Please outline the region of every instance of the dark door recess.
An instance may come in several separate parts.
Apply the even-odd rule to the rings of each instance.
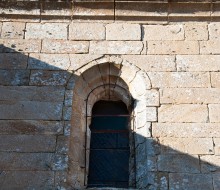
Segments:
[[[88,187],[110,187],[127,188],[129,180],[129,158],[130,154],[129,145],[129,133],[128,124],[130,117],[126,106],[123,102],[109,101],[98,101],[94,106],[92,112],[92,121],[90,126],[91,132],[90,154],[89,169],[88,183]]]

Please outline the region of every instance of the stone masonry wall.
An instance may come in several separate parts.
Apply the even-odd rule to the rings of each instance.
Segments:
[[[139,129],[139,135],[145,138],[136,148],[140,156],[137,160],[146,160],[137,171],[141,177],[137,189],[156,190],[220,190],[220,60],[220,22],[202,20],[191,22],[186,21],[165,23],[160,21],[152,23],[118,21],[108,21],[102,22],[96,21],[40,20],[32,19],[19,20],[7,18],[2,18],[0,22],[0,189],[83,189],[79,184],[78,188],[68,185],[68,172],[71,164],[68,155],[75,150],[69,149],[69,142],[73,140],[69,133],[74,130],[71,124],[76,121],[71,116],[72,106],[84,110],[77,101],[72,102],[75,82],[80,75],[77,71],[83,68],[85,70],[89,63],[103,64],[98,61],[109,56],[130,63],[141,71],[146,74],[151,84],[151,94],[145,99],[150,105],[145,113],[137,113],[138,121],[143,122],[151,132],[147,133],[146,128]],[[134,71],[132,67],[124,74],[128,76]],[[137,88],[141,91],[142,85],[136,80]]]

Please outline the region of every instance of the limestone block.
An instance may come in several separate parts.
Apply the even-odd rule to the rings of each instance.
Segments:
[[[68,153],[69,145],[69,138],[66,136],[58,136],[57,142],[56,151],[58,154],[66,154]]]
[[[220,156],[212,155],[204,155],[206,156],[202,156],[200,157],[201,167],[201,172],[205,173],[214,172],[219,172],[220,170]]]
[[[184,24],[185,36],[186,40],[193,40],[191,41],[198,40],[208,40],[208,31],[207,24],[201,23],[203,24],[195,23],[186,23]]]
[[[70,131],[71,125],[70,121],[65,121],[64,124],[64,136],[70,136]]]
[[[215,122],[219,123],[220,121],[220,114],[219,116],[220,108],[220,104],[210,104],[208,105],[209,109],[209,114],[210,122]]]
[[[206,105],[199,105],[187,104],[183,104],[181,105],[163,105],[159,108],[158,109],[158,118],[159,122],[169,122],[173,123],[184,122],[206,123],[208,120],[208,110]]]
[[[220,66],[219,62],[220,56],[218,55],[178,55],[176,56],[177,70],[180,71],[218,71],[220,70]]]
[[[173,138],[167,137],[169,138],[160,138],[161,148],[162,154],[203,154],[203,155],[208,154],[214,154],[213,147],[213,143],[212,138]]]
[[[69,26],[65,23],[27,23],[26,27],[25,38],[26,39],[63,39],[63,40],[67,39],[67,26]]]
[[[0,177],[1,188],[4,189],[53,189],[54,187],[54,172],[52,171],[4,171]]]
[[[17,22],[3,22],[2,29],[1,38],[10,38],[23,39],[24,37],[25,27],[25,23]]]
[[[27,65],[28,57],[28,55],[21,53],[0,53],[0,69],[26,69]]]
[[[28,53],[37,52],[35,53],[40,52],[41,46],[41,41],[39,40],[33,40],[15,39],[0,39],[0,44],[4,44],[0,46],[0,52],[6,53],[15,52],[24,52]]]
[[[218,40],[220,35],[220,24],[217,22],[213,22],[208,25],[209,33],[209,39],[212,40]]]
[[[28,85],[29,81],[29,79],[30,71],[28,70],[0,70],[0,85],[3,85],[7,86],[8,85],[13,86]]]
[[[215,155],[218,155],[219,157],[220,153],[220,138],[214,138],[214,145],[215,151]]]
[[[199,87],[210,87],[210,77],[208,72],[148,72],[148,75],[151,81],[153,89],[154,88],[167,88],[165,87],[173,88],[177,87],[179,88],[194,87],[192,88]]]
[[[163,104],[169,103],[176,104],[194,104],[201,103],[205,104],[214,103],[220,103],[219,96],[220,98],[220,89],[218,88],[165,88],[160,90],[160,102]]]
[[[180,25],[145,25],[143,26],[144,32],[144,40],[179,40],[184,40],[184,32],[183,25],[179,24]]]
[[[0,119],[16,119],[45,120],[60,120],[62,115],[62,108],[63,104],[58,102],[47,102],[27,101],[22,101],[18,102],[14,101],[8,101],[6,102],[0,102]]]
[[[57,189],[61,189],[66,187],[67,186],[66,184],[68,176],[68,172],[64,171],[56,171],[55,176],[55,188]]]
[[[175,62],[175,58],[174,56],[164,55],[127,55],[122,56],[131,63],[135,64],[138,67],[143,70],[147,72],[150,71],[175,71],[176,69]]]
[[[64,106],[63,111],[63,116],[64,120],[71,120],[72,111],[72,107],[66,106]]]
[[[198,156],[194,156],[184,155],[168,154],[166,155],[159,155],[158,158],[158,170],[161,171],[172,172],[191,173],[200,173],[200,169],[199,160]]]
[[[43,40],[42,45],[42,52],[47,53],[88,53],[89,43],[90,42],[84,41],[76,41],[58,40],[51,40],[47,39],[49,40]]]
[[[160,102],[159,98],[160,100],[159,95],[159,91],[154,89],[150,90],[146,90],[146,95],[145,93],[146,101],[146,106],[159,106],[159,100]]]
[[[70,62],[68,54],[53,54],[53,56],[50,55],[52,54],[30,54],[29,57],[28,64],[28,68],[31,69],[49,70],[67,70],[70,66]]]
[[[138,126],[141,128],[137,128],[136,131],[136,136],[139,140],[137,141],[137,145],[138,144],[145,141],[147,137],[151,137],[150,131],[151,125],[151,124],[152,123],[148,122],[143,125],[145,126]]]
[[[210,124],[212,123],[154,123],[152,126],[152,131],[153,137],[187,137],[185,138],[190,137],[188,138],[194,137],[198,138],[211,137],[220,137],[220,128],[218,123],[214,124],[215,123]]]
[[[65,106],[72,106],[73,92],[73,90],[66,90],[65,93],[65,103],[64,101]]]
[[[213,189],[212,180],[212,176],[209,174],[190,174],[173,173],[169,174],[169,184],[170,190],[197,190],[211,190]]]
[[[45,135],[51,135],[62,134],[63,132],[64,125],[63,122],[55,121],[50,121],[24,120],[0,120],[0,134],[9,135],[29,134],[38,135],[44,134]]]
[[[121,24],[111,23],[106,25],[106,39],[109,40],[141,40],[141,26],[138,24]]]
[[[0,138],[0,151],[9,152],[54,152],[56,147],[56,136],[52,136],[47,135],[45,139],[45,135],[1,135]]]
[[[213,175],[213,182],[214,190],[216,190],[220,189],[220,173],[213,173],[212,177]]]
[[[68,165],[68,157],[67,155],[55,154],[53,160],[52,169],[56,171],[62,171],[67,169]]]
[[[143,48],[143,43],[138,41],[94,41],[90,42],[90,53],[93,54],[140,54]]]
[[[181,54],[199,54],[199,43],[196,41],[148,41],[147,44],[148,48],[147,49],[147,54],[151,54],[155,55],[162,54],[160,55]]]
[[[220,52],[220,40],[210,40],[206,41],[202,41],[198,42],[200,43],[200,54],[219,54]]]
[[[211,83],[212,87],[220,88],[220,73],[218,72],[212,72],[211,75]]]
[[[41,86],[43,85],[58,86],[62,86],[66,85],[67,82],[70,77],[70,73],[69,73],[65,71],[48,71],[38,70],[34,70],[31,72],[30,79],[30,85],[37,85]]]
[[[104,24],[100,23],[71,23],[69,27],[69,39],[74,40],[104,40],[105,38],[105,28]]]

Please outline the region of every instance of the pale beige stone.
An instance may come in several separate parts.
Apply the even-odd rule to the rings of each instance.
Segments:
[[[177,70],[180,71],[219,71],[220,69],[219,58],[220,60],[220,55],[178,55],[176,56]]]
[[[211,137],[220,137],[220,127],[218,123],[214,124],[216,123],[155,123],[152,125],[152,129],[153,137],[157,138],[158,137],[184,137],[189,138],[194,137],[198,138]]]
[[[207,41],[202,41],[198,42],[200,43],[200,54],[220,54],[220,40],[209,40]]]
[[[203,157],[203,154],[200,158],[201,162],[201,170],[204,174],[205,173],[216,171],[214,172],[219,171],[220,171],[220,156],[214,155],[204,155]]]
[[[161,138],[159,139],[162,149],[161,147],[162,154],[203,154],[214,154],[213,147],[213,143],[212,138],[173,138],[167,137],[169,138]]]
[[[141,26],[138,24],[126,24],[128,23],[122,24],[113,23],[111,24],[107,24],[106,27],[106,39],[109,40],[141,40]]]
[[[164,55],[124,55],[123,57],[129,62],[134,64],[141,69],[147,72],[150,71],[175,71],[176,69],[175,62],[175,58],[174,56]]]
[[[208,28],[206,23],[200,23],[202,24],[196,23],[186,23],[184,24],[185,36],[186,40],[193,40],[191,41],[198,40],[208,40]]]
[[[154,88],[179,87],[179,88],[186,87],[210,87],[210,77],[208,72],[148,72],[148,75]]]
[[[184,32],[183,25],[181,24],[177,25],[145,25],[143,26],[144,32],[144,40],[184,40]]]
[[[63,40],[67,39],[67,26],[69,26],[65,23],[27,23],[25,37],[25,39],[65,39]]]
[[[220,113],[219,115],[220,111],[220,104],[209,104],[208,108],[209,106],[209,114],[210,122],[218,122],[219,124],[220,120]]]
[[[216,22],[213,22],[208,25],[209,32],[209,36],[210,40],[218,40],[220,35],[220,23]]]
[[[161,54],[163,55],[168,54],[166,55],[175,54],[199,54],[199,43],[195,41],[148,41],[147,44],[147,54],[151,54],[156,55]]]
[[[25,30],[25,23],[17,22],[3,22],[2,29],[1,38],[12,38],[23,39]]]
[[[199,105],[187,104],[183,104],[181,105],[163,105],[159,108],[158,109],[158,121],[161,122],[168,122],[175,123],[182,122],[186,122],[190,123],[191,122],[196,123],[200,123],[198,122],[204,123],[208,121],[208,110],[206,105]]]
[[[159,91],[154,89],[150,90],[146,90],[145,99],[146,97],[146,106],[159,106],[160,99],[159,96]]]
[[[211,86],[213,87],[220,88],[220,73],[218,72],[212,72],[211,75]]]
[[[215,155],[220,155],[220,138],[215,138],[213,139],[214,141]]]
[[[42,45],[42,52],[47,53],[88,53],[89,43],[90,42],[84,41],[76,41],[58,40],[43,40]]]
[[[90,42],[90,53],[93,54],[140,54],[143,48],[143,43],[138,41],[94,41]]]
[[[160,90],[160,102],[163,104],[169,103],[176,104],[194,104],[201,103],[205,104],[212,103],[220,103],[220,98],[219,100],[220,94],[220,89],[218,88],[164,88]]]
[[[105,28],[104,24],[100,23],[71,23],[69,26],[69,39],[74,40],[104,40],[105,38]]]

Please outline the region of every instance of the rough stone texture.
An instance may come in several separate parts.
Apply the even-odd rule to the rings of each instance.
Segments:
[[[207,41],[201,41],[200,44],[200,54],[219,54],[220,52],[220,40],[209,40]]]
[[[69,39],[74,40],[104,40],[105,38],[105,28],[104,24],[100,23],[71,23],[69,27]],[[85,29],[86,27],[86,31]]]
[[[177,65],[177,70],[180,71],[218,71],[220,70],[220,66],[219,62],[220,56],[218,55],[181,55],[177,55],[176,59]]]
[[[197,24],[193,23],[187,23],[184,25],[185,35],[186,40],[193,40],[191,41],[198,40],[208,40],[209,36],[208,35],[208,29],[207,24],[201,23],[203,24],[195,23]]]
[[[180,23],[180,25],[145,25],[143,26],[144,32],[144,40],[184,40],[184,32],[183,27]]]
[[[204,155],[206,156],[201,156],[200,158],[201,162],[200,160],[201,164],[201,172],[206,173],[220,171],[220,156],[210,155]]]
[[[211,83],[212,87],[219,88],[220,88],[220,81],[219,83],[220,79],[220,73],[218,72],[212,72],[211,75]]]
[[[210,78],[209,73],[205,72],[149,72],[148,74],[151,81],[153,87],[156,88],[161,88],[170,87],[172,88],[177,87],[181,88],[186,87],[194,87],[192,88],[199,87],[209,87],[210,85]]]
[[[206,105],[202,105],[184,104],[182,105],[162,105],[158,110],[158,121],[161,122],[172,122],[170,123],[186,122],[190,123],[191,122],[197,123],[202,122],[206,123],[208,120],[208,109]]]
[[[69,138],[65,136],[58,136],[57,143],[56,152],[60,154],[67,154],[69,149]]]
[[[1,38],[8,38],[23,39],[24,37],[25,27],[25,23],[13,22],[3,22],[2,29]]]
[[[179,54],[190,54],[188,55],[195,54],[199,54],[199,43],[196,41],[148,41],[147,44],[147,54],[160,55]]]
[[[213,140],[215,141],[213,142],[215,146],[214,145],[215,151],[215,155],[218,155],[219,157],[220,153],[220,138],[214,138]]]
[[[42,52],[47,53],[86,53],[88,52],[89,42],[83,41],[75,41],[57,40],[43,40],[42,45]]]
[[[215,173],[211,176],[213,176],[213,182],[214,190],[218,190],[220,187],[220,173]]]
[[[63,39],[63,40],[67,39],[67,24],[65,23],[27,23],[26,27],[25,38],[26,39]]]
[[[112,23],[114,24],[107,24],[106,27],[106,40],[141,40],[141,26],[138,24],[118,24]]]
[[[169,182],[170,190],[196,190],[194,189],[203,190],[212,190],[212,176],[209,174],[180,174],[173,173],[169,174]]]
[[[143,44],[142,42],[132,41],[93,41],[91,42],[90,43],[90,53],[93,54],[140,54],[143,48]]]
[[[220,28],[219,30],[220,24],[217,22],[212,22],[214,23],[210,23],[208,26],[209,32],[209,36],[210,40],[218,40],[220,33]]]
[[[219,124],[220,120],[220,114],[219,116],[220,109],[220,105],[218,104],[209,104],[209,114],[210,122],[218,122]]]

